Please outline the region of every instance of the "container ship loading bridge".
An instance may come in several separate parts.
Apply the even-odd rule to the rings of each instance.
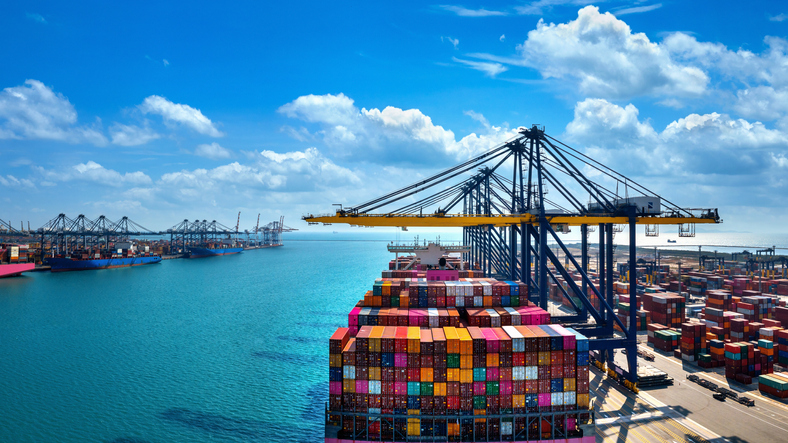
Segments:
[[[612,350],[624,348],[627,352],[628,371],[624,371],[628,387],[636,387],[637,380],[637,303],[629,303],[629,328],[614,314],[613,268],[614,232],[621,232],[621,225],[629,225],[629,263],[636,262],[636,228],[638,224],[646,225],[646,235],[657,233],[659,225],[678,225],[680,235],[694,235],[694,224],[721,223],[717,209],[683,209],[645,187],[546,134],[543,127],[535,125],[530,128],[520,127],[518,135],[487,152],[418,182],[362,204],[338,210],[335,215],[309,215],[302,218],[309,223],[339,223],[371,227],[434,227],[463,229],[463,240],[469,251],[463,254],[463,259],[478,264],[487,276],[499,275],[513,281],[520,281],[529,285],[529,298],[547,311],[549,283],[561,277],[568,284],[568,293],[559,283],[558,288],[574,309],[573,315],[553,316],[552,322],[569,325],[589,338],[590,350],[600,351],[602,359],[612,362]],[[588,272],[588,234],[596,229],[599,235],[599,285],[593,283]],[[579,226],[581,231],[581,251],[579,259],[572,254],[556,232],[566,232],[568,226]],[[548,238],[554,241],[581,277],[581,285],[577,284],[548,245]],[[630,300],[637,300],[637,284],[629,284]],[[591,291],[600,302],[597,310],[588,295]],[[623,334],[614,333],[615,324],[619,326]]]

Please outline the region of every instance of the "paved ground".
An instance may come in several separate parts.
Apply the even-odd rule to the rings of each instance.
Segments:
[[[706,370],[641,345],[657,356],[655,362],[646,362],[640,358],[639,364],[649,364],[663,370],[675,379],[675,385],[666,388],[643,390],[638,397],[615,383],[607,382],[595,368],[592,372],[592,393],[596,399],[597,421],[597,441],[680,442],[721,442],[744,443],[788,441],[788,405],[773,398],[766,398],[758,392],[756,384],[746,387],[735,382],[731,384],[717,371]],[[719,385],[740,392],[755,400],[756,405],[749,408],[730,400],[723,402],[713,399],[711,391],[685,379],[688,373],[695,373]],[[626,367],[625,356],[619,353],[615,360]]]

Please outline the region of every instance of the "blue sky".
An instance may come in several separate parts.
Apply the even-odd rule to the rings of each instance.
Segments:
[[[480,153],[509,137],[518,126],[545,124],[548,132],[686,207],[719,207],[727,230],[788,232],[785,222],[788,161],[788,8],[781,2],[751,2],[746,9],[732,1],[676,2],[541,0],[535,2],[432,4],[417,2],[299,3],[241,2],[225,7],[212,2],[108,4],[104,2],[28,2],[6,5],[0,20],[0,188],[0,219],[39,226],[59,213],[116,218],[126,215],[151,229],[164,229],[186,218],[215,219],[232,226],[240,209],[243,227],[252,226],[258,212],[265,221],[285,215],[289,225],[305,228],[297,219],[305,213],[330,211],[333,203],[356,204]]]

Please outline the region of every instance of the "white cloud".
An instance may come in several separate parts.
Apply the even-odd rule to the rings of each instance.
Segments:
[[[83,126],[76,126],[77,120],[77,112],[67,98],[51,89],[39,81],[30,79],[25,81],[24,85],[6,88],[0,93],[0,139],[38,139],[62,141],[72,143],[81,143],[85,142],[97,145],[106,145],[106,139],[99,129]]]
[[[499,37],[499,41],[502,42],[504,42],[506,37],[505,38],[505,34],[503,34]]]
[[[41,15],[36,13],[26,13],[27,18],[34,21],[42,24],[46,24],[48,23],[45,18]]]
[[[299,97],[292,102],[279,107],[278,112],[283,114],[291,118],[296,118],[310,122],[319,122],[334,125],[345,125],[352,124],[357,117],[359,111],[354,105],[354,101],[341,93],[337,95],[328,94],[324,95],[308,95]]]
[[[114,170],[105,168],[99,164],[93,161],[88,162],[75,165],[71,167],[60,170],[47,170],[41,167],[33,168],[41,174],[45,181],[50,182],[59,182],[82,181],[102,184],[107,186],[118,187],[129,184],[133,185],[150,184],[152,181],[149,176],[140,171],[133,172],[129,172],[122,174]]]
[[[517,48],[525,65],[535,68],[546,78],[571,78],[577,80],[581,92],[588,95],[607,98],[619,98],[643,95],[697,96],[703,94],[709,81],[708,76],[697,67],[680,64],[671,59],[670,52],[656,43],[651,42],[644,33],[633,33],[628,25],[609,13],[600,14],[597,7],[588,6],[578,11],[578,18],[565,24],[547,24],[540,19],[536,29],[529,32],[527,40]]]
[[[638,109],[631,104],[622,107],[600,99],[587,99],[576,104],[574,120],[566,128],[568,139],[587,148],[590,155],[597,160],[612,167],[625,175],[663,175],[666,181],[679,176],[688,183],[696,183],[705,180],[704,176],[757,175],[765,174],[774,163],[773,158],[785,152],[788,147],[788,135],[780,131],[766,128],[762,123],[732,118],[725,114],[714,113],[704,114],[689,114],[670,123],[661,132],[657,132],[649,123],[640,121]]]
[[[133,146],[145,144],[161,137],[160,135],[146,125],[143,127],[132,125],[124,125],[116,122],[109,129],[110,136],[113,144],[124,146]]]
[[[508,14],[504,11],[489,10],[484,8],[474,9],[469,9],[462,6],[450,5],[440,5],[439,7],[444,10],[454,13],[459,16],[468,17],[477,17],[500,16],[504,16]]]
[[[441,36],[441,40],[442,42],[447,41],[453,45],[454,49],[457,49],[459,44],[459,40],[455,38]]]
[[[435,162],[445,162],[466,159],[471,155],[481,153],[510,138],[516,132],[505,127],[498,127],[486,124],[481,134],[470,134],[457,141],[453,132],[433,123],[431,118],[417,109],[405,110],[390,106],[383,109],[360,109],[355,106],[353,100],[342,94],[329,96],[303,96],[281,107],[278,112],[304,121],[318,124],[319,128],[314,134],[321,138],[332,154],[338,157],[383,164],[404,163],[435,166]]]
[[[18,189],[36,189],[35,184],[31,180],[27,179],[19,179],[12,175],[8,175],[4,176],[0,175],[0,185],[7,187]]]
[[[230,158],[232,155],[231,151],[223,147],[217,143],[214,142],[210,144],[201,144],[197,146],[194,153],[195,155],[212,159]]]
[[[781,22],[785,21],[788,17],[785,13],[782,13],[775,16],[770,16],[769,19],[770,21]]]
[[[515,6],[515,11],[521,15],[542,15],[549,11],[554,7],[559,6],[584,6],[596,2],[593,0],[537,0],[523,5]]]
[[[628,15],[629,14],[640,13],[652,11],[660,8],[663,6],[661,2],[656,4],[633,7],[621,9],[614,12],[616,16]]]
[[[508,68],[504,66],[500,63],[494,62],[484,62],[465,60],[454,57],[453,58],[454,61],[464,64],[474,69],[485,73],[485,75],[489,77],[493,77],[508,70]]]
[[[213,122],[203,114],[200,110],[184,104],[177,104],[172,102],[161,96],[153,95],[146,98],[139,107],[142,112],[150,114],[156,114],[162,116],[166,122],[173,123],[178,123],[187,127],[199,133],[213,137],[222,137],[224,134],[218,130]]]
[[[170,65],[170,63],[167,59],[163,59],[162,61],[164,66],[166,67]]]
[[[253,198],[260,198],[261,192],[294,193],[310,193],[349,188],[358,189],[363,183],[356,172],[337,165],[325,157],[314,147],[305,150],[281,153],[266,150],[259,152],[249,164],[235,162],[210,169],[185,170],[164,174],[153,189],[147,188],[140,188],[126,192],[129,198],[149,199],[154,198],[171,198],[181,201],[222,201],[242,196],[246,199]]]

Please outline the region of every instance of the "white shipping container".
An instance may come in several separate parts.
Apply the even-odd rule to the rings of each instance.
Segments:
[[[512,368],[512,379],[515,381],[522,381],[526,379],[526,375],[525,368],[524,366],[517,366]]]
[[[370,380],[369,383],[369,394],[381,395],[381,381],[375,380]]]
[[[345,365],[347,366],[343,366],[343,378],[346,379],[355,379],[355,366],[349,365]]]
[[[537,380],[538,378],[538,367],[536,366],[529,366],[525,367],[525,379],[528,380]]]
[[[506,421],[502,421],[500,427],[501,425],[501,434],[504,435],[512,435],[513,433],[513,423],[511,422]]]

